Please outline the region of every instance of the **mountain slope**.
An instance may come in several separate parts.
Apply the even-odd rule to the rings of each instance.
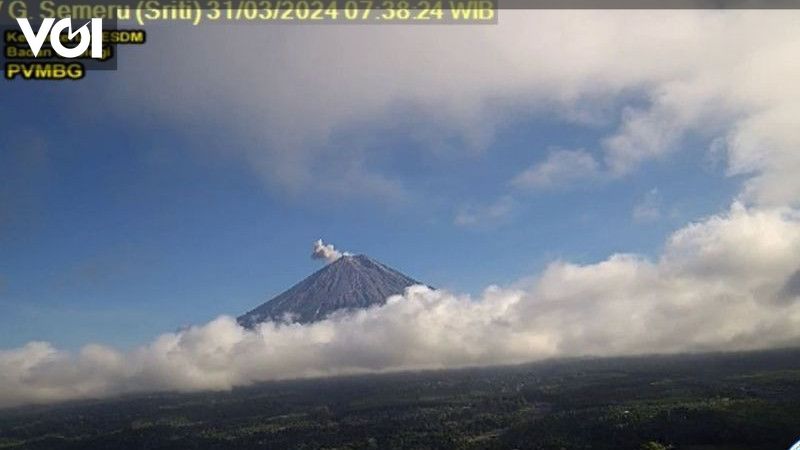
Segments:
[[[389,296],[403,293],[406,287],[421,283],[391,268],[364,255],[345,255],[326,266],[279,295],[241,316],[237,320],[242,326],[251,327],[268,320],[308,323],[324,319],[335,310],[364,308],[377,304],[383,304]]]

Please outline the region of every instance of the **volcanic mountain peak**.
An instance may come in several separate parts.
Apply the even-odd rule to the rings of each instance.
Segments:
[[[308,323],[323,319],[336,310],[364,308],[374,305],[384,304],[387,298],[393,295],[402,294],[407,287],[421,283],[387,266],[364,255],[355,255],[345,254],[279,295],[238,318],[237,322],[246,327],[253,327],[259,323],[267,321],[284,321]]]

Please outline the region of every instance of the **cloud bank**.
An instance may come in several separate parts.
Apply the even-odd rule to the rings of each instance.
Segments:
[[[640,353],[751,349],[800,344],[800,213],[790,209],[754,209],[735,202],[727,212],[684,227],[670,236],[657,259],[621,253],[594,264],[583,265],[555,261],[536,277],[510,287],[491,286],[477,298],[415,286],[380,307],[334,316],[324,321],[307,325],[266,323],[251,332],[237,325],[232,317],[223,316],[204,325],[161,336],[148,345],[126,353],[100,345],[88,345],[76,354],[65,353],[44,342],[34,342],[17,349],[0,352],[0,406],[81,398],[93,398],[138,391],[227,389],[260,381],[286,378],[522,362],[557,356],[582,355],[616,355]]]

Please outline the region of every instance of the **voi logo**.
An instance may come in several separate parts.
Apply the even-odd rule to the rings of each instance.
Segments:
[[[73,32],[71,19],[65,18],[55,22],[55,18],[45,18],[36,34],[27,18],[18,18],[17,20],[33,54],[36,58],[49,34],[50,44],[55,52],[60,56],[66,58],[76,58],[84,54],[91,45],[91,58],[101,59],[103,55],[102,38],[103,34],[101,18],[94,18]],[[68,29],[67,36],[71,42],[78,34],[80,41],[75,47],[65,47],[61,41],[61,34],[64,29]]]

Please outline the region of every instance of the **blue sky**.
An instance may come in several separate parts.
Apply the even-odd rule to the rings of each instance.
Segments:
[[[369,254],[425,282],[457,292],[477,293],[490,284],[505,285],[534,274],[555,258],[590,263],[614,252],[656,253],[666,235],[681,224],[725,208],[736,186],[706,161],[705,142],[687,142],[677,158],[652,164],[634,175],[584,188],[564,188],[532,193],[518,193],[507,182],[526,167],[544,158],[548,147],[592,148],[603,131],[520,114],[499,131],[489,149],[477,155],[430,158],[399,132],[374,136],[374,145],[392,149],[385,170],[412,187],[409,199],[388,206],[375,199],[346,198],[317,200],[311,195],[284,195],[269,188],[243,164],[193,150],[197,143],[180,128],[105,120],[78,109],[70,114],[63,105],[88,105],[74,86],[16,83],[4,85],[2,173],[7,182],[2,197],[0,322],[2,346],[11,347],[33,340],[48,340],[71,349],[96,340],[128,348],[164,331],[247,310],[318,269],[320,263],[309,258],[311,242],[322,236],[342,249]],[[464,205],[486,205],[503,196],[513,196],[513,212],[489,223],[459,224],[453,219]],[[645,221],[635,219],[633,211],[654,189],[657,216]],[[105,75],[90,74],[81,88],[89,88]],[[229,139],[222,128],[217,136],[221,142]]]

